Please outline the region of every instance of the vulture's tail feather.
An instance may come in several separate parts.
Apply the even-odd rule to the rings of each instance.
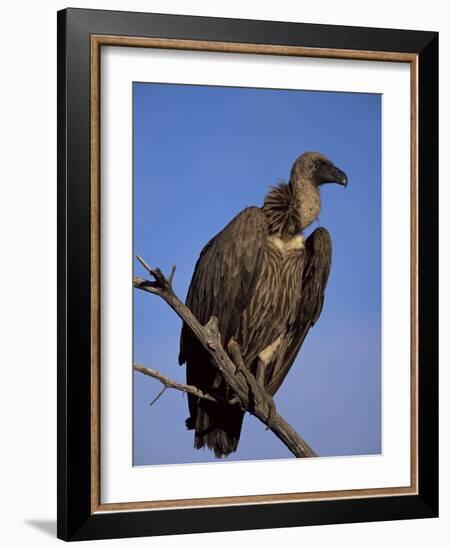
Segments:
[[[215,405],[205,408],[199,406],[196,412],[196,418],[189,417],[186,421],[186,427],[189,429],[195,429],[194,448],[199,449],[206,446],[213,451],[216,458],[222,458],[237,450],[244,414],[242,411],[235,407]]]

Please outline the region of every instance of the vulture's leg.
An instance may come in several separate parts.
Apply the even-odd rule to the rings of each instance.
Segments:
[[[259,353],[257,362],[256,371],[256,379],[259,384],[264,388],[266,379],[266,372],[267,368],[273,361],[276,353],[279,348],[282,341],[282,334],[268,346],[264,350]]]
[[[272,427],[272,419],[274,418],[277,411],[276,408],[275,403],[272,396],[266,392],[264,395],[264,399],[266,400],[268,408],[267,425],[266,431]]]
[[[265,375],[268,364],[260,357],[259,357],[257,361],[256,370],[255,376],[256,380],[261,387],[264,388],[265,384]]]
[[[273,361],[282,341],[282,334],[277,339],[264,349],[259,355],[257,361],[255,377],[257,382],[261,387],[265,391],[265,387],[267,378],[266,373],[269,366]],[[272,396],[265,392],[269,411],[267,420],[268,430],[271,426],[271,420],[276,412],[276,408]]]
[[[272,396],[266,392],[265,387],[265,376],[268,365],[260,356],[257,361],[256,371],[256,375],[255,377],[256,381],[261,387],[264,392],[264,398],[267,402],[268,407],[269,411],[267,419],[267,429],[271,428],[271,421],[276,411],[276,407],[274,402]]]

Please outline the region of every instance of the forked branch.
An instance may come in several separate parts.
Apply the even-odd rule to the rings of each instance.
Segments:
[[[219,400],[211,395],[203,392],[194,386],[176,382],[154,369],[137,364],[133,365],[134,370],[157,380],[163,384],[163,391],[168,388],[176,389],[185,393],[191,394],[199,398],[217,403],[219,403]],[[161,392],[151,403],[152,406],[162,394]]]

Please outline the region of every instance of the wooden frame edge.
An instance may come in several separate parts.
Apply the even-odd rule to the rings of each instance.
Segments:
[[[90,193],[91,205],[91,218],[90,222],[91,236],[90,240],[91,266],[90,280],[91,284],[91,311],[90,315],[91,323],[91,473],[91,513],[95,512],[100,506],[100,373],[100,238],[100,214],[101,210],[100,191],[100,83],[100,44],[92,39],[91,43],[90,92],[90,152],[91,156],[90,167],[91,189]]]
[[[317,48],[298,46],[286,46],[267,44],[260,44],[229,42],[194,40],[156,38],[91,34],[91,46],[95,47],[104,46],[114,46],[137,47],[216,52],[287,56],[332,58],[345,59],[403,62],[414,62],[416,54],[396,52],[324,48]]]
[[[411,164],[410,225],[411,236],[410,241],[410,277],[411,287],[410,291],[411,301],[410,311],[411,321],[410,327],[411,351],[410,366],[411,370],[410,381],[410,395],[411,401],[410,405],[411,433],[410,439],[411,451],[411,485],[415,490],[415,494],[419,493],[419,454],[418,416],[419,394],[419,356],[418,352],[419,340],[419,326],[418,317],[419,295],[419,222],[418,210],[419,198],[418,162],[419,146],[418,120],[419,90],[418,84],[419,72],[418,54],[410,63],[410,98],[411,102],[410,109],[410,160]]]
[[[90,123],[91,229],[90,250],[91,254],[91,424],[91,514],[126,511],[175,509],[233,505],[260,504],[325,500],[357,499],[371,497],[418,495],[418,342],[418,69],[418,54],[394,52],[351,50],[227,42],[204,41],[91,34],[90,75]],[[411,386],[410,390],[411,404],[411,485],[403,487],[356,489],[349,490],[241,496],[112,503],[108,504],[101,503],[100,482],[100,287],[100,64],[100,46],[144,47],[149,48],[270,55],[401,62],[409,63],[411,74],[410,115],[411,133],[410,139],[411,161],[411,271]]]

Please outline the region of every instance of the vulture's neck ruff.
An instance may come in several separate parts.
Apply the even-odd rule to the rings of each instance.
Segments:
[[[303,231],[307,227],[317,218],[321,207],[320,194],[316,185],[308,179],[299,178],[294,183],[290,180],[289,184],[283,182],[278,185],[271,188],[265,198],[263,209],[268,221],[270,234],[275,235],[284,240],[289,240],[293,236]]]

